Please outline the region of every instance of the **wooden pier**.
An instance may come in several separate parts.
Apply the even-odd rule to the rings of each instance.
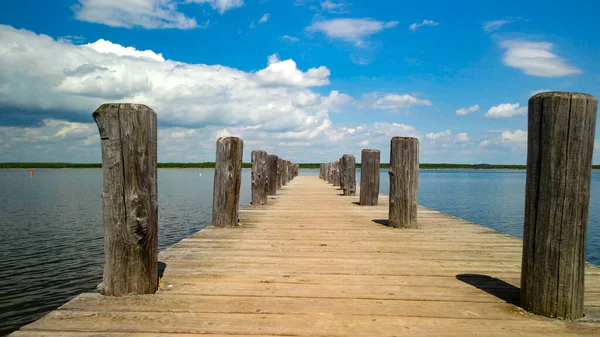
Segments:
[[[26,326],[11,336],[28,337],[57,336],[335,336],[600,336],[600,267],[586,265],[584,320],[565,321],[546,318],[529,313],[518,307],[522,249],[522,241],[470,222],[421,207],[418,208],[418,229],[399,229],[386,226],[389,205],[387,196],[380,194],[378,206],[358,206],[359,196],[342,196],[342,190],[315,177],[299,176],[281,189],[262,206],[247,206],[239,211],[240,226],[236,228],[207,228],[160,253],[159,264],[165,269],[157,294],[117,297],[108,297],[93,293],[82,294],[41,319]]]

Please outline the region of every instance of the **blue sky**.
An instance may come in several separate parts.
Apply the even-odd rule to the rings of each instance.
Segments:
[[[90,114],[103,102],[131,102],[147,104],[157,112],[159,121],[159,161],[214,161],[214,143],[219,136],[235,135],[244,138],[246,161],[251,150],[262,149],[298,162],[330,161],[347,152],[359,157],[361,148],[381,149],[383,162],[388,162],[390,137],[414,136],[420,139],[422,162],[480,163],[526,163],[527,101],[534,93],[547,90],[584,92],[598,96],[600,80],[600,39],[596,17],[600,4],[588,1],[548,2],[542,7],[535,1],[419,1],[249,0],[74,0],[64,1],[4,0],[0,6],[0,161],[49,161],[100,162],[99,136]]]

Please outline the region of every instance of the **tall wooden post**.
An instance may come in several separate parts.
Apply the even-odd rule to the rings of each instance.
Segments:
[[[320,179],[324,179],[324,165],[326,164],[320,164],[319,169],[319,177]]]
[[[528,311],[545,316],[566,319],[576,319],[583,316],[584,290],[584,267],[592,162],[597,106],[597,99],[590,95],[571,93],[547,92],[533,96],[528,102],[528,146],[525,211],[521,281],[521,306]]]
[[[378,201],[380,182],[380,151],[378,150],[363,149],[361,155],[361,174],[360,197],[360,205],[365,206],[374,206],[378,205]]]
[[[333,168],[333,178],[332,176],[333,182],[333,186],[340,186],[340,161],[339,159],[336,161],[334,161],[332,166]]]
[[[268,185],[267,162],[267,152],[259,150],[251,151],[251,159],[252,165],[251,178],[252,182],[251,183],[252,205],[265,205],[267,202]]]
[[[240,138],[234,137],[218,138],[216,145],[216,157],[213,193],[212,225],[216,227],[234,227],[238,225],[238,206],[240,193],[243,147],[243,142]]]
[[[394,137],[391,141],[390,166],[389,170],[390,180],[389,211],[389,224],[391,227],[412,228],[417,228],[418,186],[419,162],[419,144],[417,138],[407,137]]]
[[[282,182],[282,186],[286,186],[288,184],[289,172],[289,163],[287,160],[283,160],[283,169]]]
[[[99,292],[108,296],[121,296],[129,294],[154,294],[158,288],[158,251],[157,176],[157,114],[147,106],[138,104],[103,104],[92,115],[98,127],[101,141],[103,174],[102,197],[105,260],[103,281],[98,287]]]
[[[278,158],[277,163],[277,189],[281,189],[283,185],[283,173],[284,167],[283,160],[282,158]]]
[[[354,196],[356,193],[356,167],[355,158],[353,155],[345,154],[341,157],[340,166],[341,170],[340,175],[340,180],[344,196]]]
[[[267,168],[268,184],[268,188],[267,195],[276,195],[277,185],[277,166],[278,156],[274,155],[268,155],[267,158]]]

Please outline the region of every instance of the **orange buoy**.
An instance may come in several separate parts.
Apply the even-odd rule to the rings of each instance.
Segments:
[[[34,176],[34,170],[30,170],[29,173],[30,176]]]

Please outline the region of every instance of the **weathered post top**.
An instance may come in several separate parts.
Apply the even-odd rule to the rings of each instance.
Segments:
[[[389,172],[390,178],[389,213],[389,224],[391,227],[412,228],[417,228],[418,188],[419,160],[419,143],[417,138],[407,137],[394,137],[391,141],[390,164]]]
[[[265,205],[267,202],[268,185],[267,156],[267,152],[259,150],[255,150],[251,152],[251,160],[252,164],[251,175],[251,183],[252,205]]]
[[[238,207],[240,191],[243,148],[243,142],[240,138],[234,137],[227,137],[225,138],[219,138],[216,143],[216,158],[213,197],[212,225],[216,227],[234,227],[238,225]]]
[[[154,294],[158,287],[157,265],[158,261],[157,168],[157,122],[156,113],[147,106],[138,104],[116,104],[102,104],[92,115],[98,127],[101,141],[103,181],[102,190],[102,206],[105,231],[104,243],[105,259],[103,282],[97,287],[100,293],[110,296],[121,296],[129,294]]]
[[[365,206],[374,206],[378,205],[378,200],[380,184],[380,151],[378,150],[363,149],[361,153],[361,174],[360,197],[360,205]]]
[[[592,160],[597,109],[597,99],[591,95],[562,92],[544,92],[531,97],[528,106],[528,137],[526,194],[521,281],[521,307],[539,315],[568,319],[576,319],[583,316],[584,272],[586,237],[589,206]]]

